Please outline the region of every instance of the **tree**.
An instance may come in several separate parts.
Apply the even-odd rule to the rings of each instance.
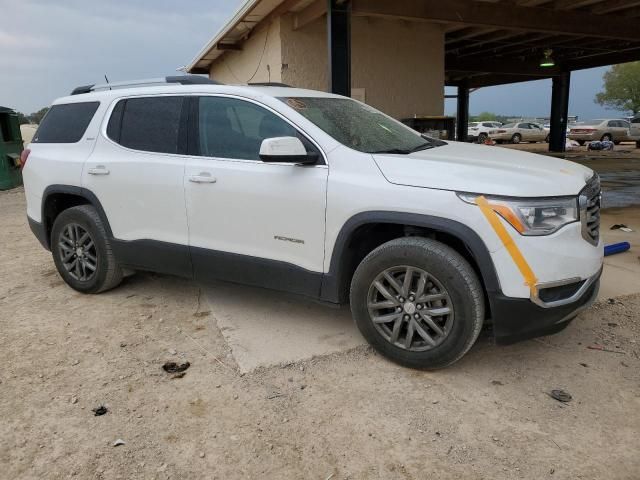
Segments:
[[[23,112],[16,111],[16,113],[18,117],[19,125],[28,124],[29,122],[28,116],[22,113]]]
[[[604,91],[596,95],[595,102],[606,107],[618,110],[631,111],[634,115],[640,112],[640,62],[633,62],[614,66],[604,74]]]
[[[495,121],[497,120],[497,116],[495,113],[489,112],[482,112],[476,116],[475,117],[476,121]]]
[[[47,112],[49,109],[49,107],[45,107],[29,115],[29,119],[31,123],[35,124],[39,124],[44,116]]]

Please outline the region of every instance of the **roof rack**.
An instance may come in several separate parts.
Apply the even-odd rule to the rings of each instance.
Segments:
[[[255,82],[253,83],[249,83],[246,85],[253,86],[261,86],[276,87],[280,87],[293,88],[292,86],[284,83],[274,82]]]
[[[70,94],[75,95],[88,93],[99,90],[104,90],[118,88],[139,87],[157,85],[177,84],[188,85],[220,85],[221,83],[202,76],[194,75],[176,75],[150,79],[134,80],[121,82],[101,84],[94,84],[76,87]]]

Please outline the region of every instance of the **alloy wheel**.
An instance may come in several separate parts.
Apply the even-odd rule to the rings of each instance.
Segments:
[[[451,331],[454,319],[454,308],[449,294],[440,281],[424,270],[410,266],[398,266],[384,270],[372,283],[369,289],[367,303],[370,318],[378,332],[389,342],[399,348],[410,351],[426,351],[438,346],[445,340]]]
[[[89,232],[79,225],[72,223],[65,226],[59,235],[58,246],[58,252],[62,264],[70,276],[76,280],[81,281],[88,281],[95,275],[97,268],[97,253],[95,244]]]

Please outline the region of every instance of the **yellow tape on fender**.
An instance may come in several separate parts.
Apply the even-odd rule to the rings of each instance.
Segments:
[[[497,214],[493,209],[484,196],[480,196],[476,198],[476,203],[480,208],[482,212],[500,239],[525,280],[525,284],[529,287],[532,295],[536,294],[536,289],[537,279],[530,266],[517,246]]]

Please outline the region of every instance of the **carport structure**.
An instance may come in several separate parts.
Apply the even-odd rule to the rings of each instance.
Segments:
[[[400,84],[387,83],[386,93],[399,104],[403,95],[411,102],[429,104],[415,92],[421,89],[420,82],[435,96],[434,83],[440,85],[439,106],[444,104],[443,89],[445,85],[458,87],[457,129],[459,140],[465,140],[469,114],[469,93],[472,89],[548,78],[552,78],[550,151],[564,152],[571,71],[640,60],[640,0],[273,0],[247,0],[230,21],[203,49],[188,67],[188,71],[222,77],[241,63],[252,58],[250,42],[260,27],[268,29],[261,54],[252,80],[287,81],[297,86],[326,89],[335,93],[352,96],[352,87],[365,83],[373,93],[371,104],[397,116],[408,114],[407,108],[393,110],[394,105],[375,96],[376,84],[389,77],[413,77]],[[278,22],[279,45],[269,33],[269,23]],[[368,60],[371,50],[380,52],[380,61]],[[280,54],[280,73],[271,69]],[[397,38],[397,50],[384,53]],[[437,109],[431,108],[430,114],[441,114]],[[323,62],[318,61],[318,52],[324,55]],[[264,62],[268,75],[260,70]],[[419,68],[425,63],[429,64],[427,70]],[[320,38],[324,39],[323,45],[316,44]],[[263,61],[266,53],[271,62]],[[358,78],[354,83],[354,71]]]

